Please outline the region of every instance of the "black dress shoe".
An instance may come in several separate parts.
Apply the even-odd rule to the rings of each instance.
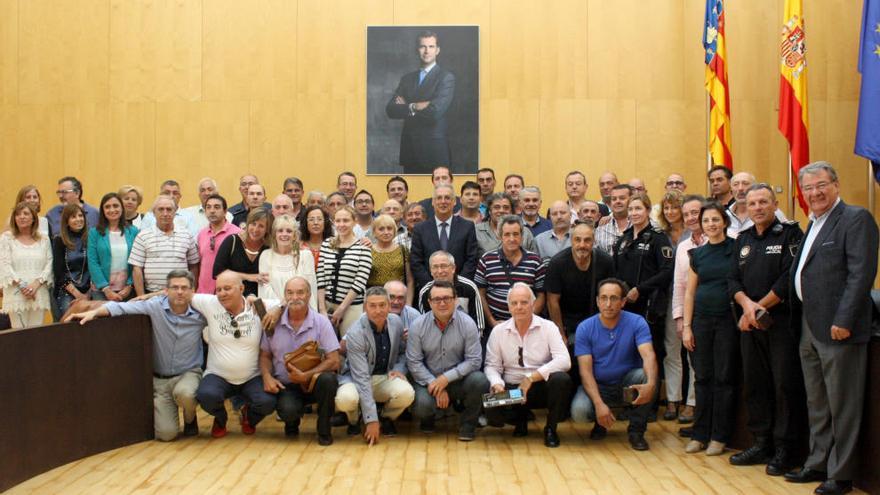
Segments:
[[[361,428],[359,423],[354,423],[356,424],[348,424],[346,432],[348,436],[355,436],[360,435],[361,431]]]
[[[515,437],[523,437],[527,436],[528,432],[528,423],[524,421],[522,422],[516,423],[514,428],[513,435]]]
[[[333,440],[332,435],[328,434],[324,435],[320,434],[318,434],[318,441],[319,445],[324,446],[328,446],[332,444]]]
[[[199,432],[197,417],[194,417],[192,422],[184,424],[183,435],[188,437],[191,436],[197,436]]]
[[[597,441],[604,439],[607,435],[607,429],[602,426],[598,423],[595,423],[590,433],[589,439]]]
[[[336,413],[331,416],[330,421],[331,427],[336,427],[347,426],[349,425],[348,416],[344,413]]]
[[[687,438],[691,438],[693,434],[693,428],[691,427],[683,427],[679,429],[678,434],[680,437]]]
[[[827,476],[825,472],[813,470],[808,468],[804,468],[798,471],[786,473],[784,475],[785,480],[794,483],[808,483],[826,480]]]
[[[544,442],[545,446],[552,448],[559,447],[560,443],[560,439],[557,433],[555,428],[552,428],[547,425],[544,429]]]
[[[420,432],[426,434],[430,434],[435,432],[435,422],[433,416],[432,418],[424,419],[420,420],[419,428]]]
[[[756,444],[743,451],[733,455],[729,459],[729,464],[736,466],[746,466],[762,464],[767,464],[773,457],[773,452],[766,445]]]
[[[300,423],[299,419],[294,421],[286,422],[284,426],[284,433],[286,437],[295,437],[299,435],[300,431]]]
[[[798,465],[790,456],[786,448],[782,447],[777,447],[774,457],[768,463],[765,469],[766,474],[772,476],[781,476],[797,467]]]
[[[850,492],[853,488],[852,481],[838,480],[830,480],[830,479],[823,482],[814,492],[816,495],[838,495]]]
[[[649,446],[647,442],[644,437],[644,433],[637,433],[633,432],[628,434],[628,439],[631,446],[634,450],[640,451],[644,451],[649,450]]]
[[[380,417],[380,430],[383,436],[388,437],[393,437],[397,435],[397,430],[393,420],[389,418],[385,417]]]

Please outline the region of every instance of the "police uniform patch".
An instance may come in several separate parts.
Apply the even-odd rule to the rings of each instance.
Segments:
[[[673,251],[672,247],[668,246],[662,246],[661,249],[661,253],[664,258],[671,259],[672,257]]]
[[[750,246],[746,245],[741,248],[740,255],[741,258],[745,258],[749,255],[750,251]]]

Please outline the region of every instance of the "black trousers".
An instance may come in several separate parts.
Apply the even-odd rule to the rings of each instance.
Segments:
[[[298,423],[302,417],[307,404],[317,403],[317,425],[316,430],[319,435],[331,435],[330,419],[335,409],[335,398],[338,385],[337,373],[329,372],[323,372],[319,376],[311,393],[304,392],[300,386],[295,384],[286,385],[285,389],[279,391],[277,395],[277,403],[276,408],[279,416],[285,424]]]
[[[739,367],[739,331],[736,326],[733,313],[722,316],[711,316],[695,315],[692,324],[695,340],[695,349],[691,354],[695,375],[696,408],[692,439],[705,443],[712,440],[729,443],[735,423],[737,374]]]
[[[487,419],[492,423],[499,423],[504,422],[512,424],[527,423],[528,409],[539,409],[544,408],[548,409],[547,426],[555,430],[558,423],[564,420],[570,409],[573,384],[571,379],[567,372],[557,372],[551,374],[548,380],[534,383],[528,391],[526,404],[493,408],[486,410]],[[507,390],[518,388],[520,384],[504,384]]]
[[[748,428],[758,441],[771,442],[777,446],[790,448],[805,447],[809,434],[806,405],[806,396],[799,354],[799,339],[791,330],[788,318],[774,320],[773,326],[767,330],[755,330],[741,333],[741,346],[746,404],[748,413]]]

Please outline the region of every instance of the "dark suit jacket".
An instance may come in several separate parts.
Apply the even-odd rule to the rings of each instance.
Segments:
[[[403,119],[404,123],[401,138],[399,165],[406,167],[418,167],[429,172],[436,165],[450,165],[449,149],[447,139],[447,125],[446,114],[454,98],[455,78],[453,74],[439,65],[435,65],[427,75],[420,86],[419,81],[419,70],[404,75],[391,99],[386,106],[386,114],[393,119]],[[429,106],[411,116],[408,104],[422,101],[430,101]],[[397,96],[403,97],[407,104],[399,104],[394,101]]]
[[[800,243],[797,255],[791,265],[791,283],[790,294],[795,315],[793,323],[799,322],[803,314],[816,340],[828,344],[851,344],[868,342],[871,335],[872,302],[870,292],[877,272],[878,254],[878,227],[871,214],[864,208],[848,205],[841,201],[831,212],[807,254],[802,252],[809,230]],[[830,331],[832,324],[852,331],[851,337],[843,341],[832,341]],[[807,256],[801,275],[802,303],[798,299],[793,283],[802,256]]]
[[[472,280],[475,274],[478,255],[478,246],[473,222],[452,215],[447,250],[455,259],[457,274]],[[418,286],[423,286],[433,279],[430,273],[429,264],[430,255],[441,249],[435,218],[431,218],[416,225],[413,230],[413,234],[410,259],[412,272]]]

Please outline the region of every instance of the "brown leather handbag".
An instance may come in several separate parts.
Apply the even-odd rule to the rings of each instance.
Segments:
[[[295,367],[301,371],[308,371],[319,365],[323,360],[323,354],[319,351],[318,342],[314,340],[311,340],[306,342],[297,349],[284,355],[285,364]],[[314,373],[308,384],[300,384],[303,391],[310,394],[313,391],[315,384],[320,373]]]

